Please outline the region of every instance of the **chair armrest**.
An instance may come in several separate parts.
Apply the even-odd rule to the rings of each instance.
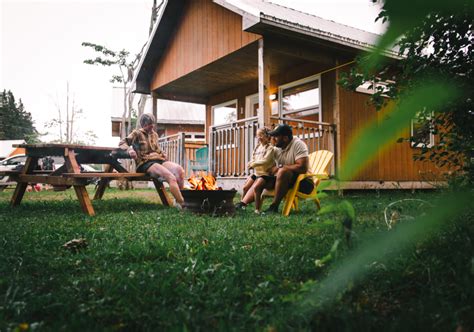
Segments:
[[[325,179],[329,178],[327,174],[315,174],[307,173],[305,174],[300,174],[297,179],[295,183],[295,187],[297,185],[303,180],[307,178],[316,178],[322,180],[320,179]]]

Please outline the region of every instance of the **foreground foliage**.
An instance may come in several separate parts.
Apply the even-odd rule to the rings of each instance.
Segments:
[[[64,193],[28,193],[20,208],[11,210],[8,206],[9,193],[0,193],[0,331],[21,328],[48,330],[109,330],[206,329],[237,330],[297,329],[334,330],[384,329],[393,330],[407,329],[454,330],[458,325],[469,326],[474,300],[474,289],[471,281],[474,274],[474,230],[472,214],[467,214],[443,228],[436,236],[418,241],[401,255],[397,253],[385,261],[373,261],[361,267],[365,272],[364,282],[351,282],[321,309],[308,311],[308,294],[318,289],[318,283],[330,276],[353,251],[388,233],[383,213],[386,206],[395,200],[412,197],[431,201],[438,193],[357,193],[344,197],[351,202],[357,214],[353,224],[352,249],[346,245],[342,223],[344,215],[333,213],[316,216],[312,205],[303,205],[303,211],[286,218],[279,216],[256,217],[251,210],[232,218],[210,218],[164,208],[155,202],[155,195],[150,191],[110,192],[105,201],[95,203],[98,215],[93,218],[83,216],[70,190]],[[68,241],[80,238],[87,240],[87,247],[73,251],[61,247]],[[338,239],[339,244],[325,264],[316,265],[315,261],[325,257]],[[404,214],[417,214],[418,204],[404,205]],[[341,198],[331,195],[324,200],[327,205],[341,203]]]

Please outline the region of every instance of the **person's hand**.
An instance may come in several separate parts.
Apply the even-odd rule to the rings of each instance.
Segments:
[[[132,148],[131,147],[128,151],[129,155],[132,159],[136,159],[137,158],[137,154],[135,150]]]

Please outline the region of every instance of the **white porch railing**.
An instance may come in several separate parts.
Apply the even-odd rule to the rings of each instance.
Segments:
[[[210,127],[209,169],[217,176],[244,176],[248,174],[246,167],[247,163],[250,161],[255,144],[255,137],[258,126],[258,117],[251,117],[234,122]]]
[[[158,142],[159,148],[167,154],[168,160],[177,163],[181,165],[185,165],[185,133],[180,132],[180,133],[173,135],[163,137],[159,138]]]
[[[250,174],[246,166],[252,157],[252,153],[256,143],[255,137],[258,126],[257,117],[253,117],[226,124],[210,127],[209,169],[214,172],[217,176],[226,177],[242,177]],[[272,121],[280,123],[287,123],[293,127],[293,135],[303,140],[307,145],[310,153],[322,149],[329,150],[335,153],[335,126],[329,123],[284,118],[272,117]],[[335,165],[333,160],[331,167],[331,174],[335,173]]]
[[[172,135],[159,138],[158,142],[159,148],[166,153],[168,160],[176,163],[180,165],[184,168],[186,176],[190,175],[190,170],[188,170],[189,160],[196,160],[196,150],[202,147],[206,146],[205,140],[199,137],[205,135],[202,133],[188,133],[180,132],[180,133]]]

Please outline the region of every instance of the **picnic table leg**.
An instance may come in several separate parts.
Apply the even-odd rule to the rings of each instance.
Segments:
[[[111,180],[107,178],[103,178],[99,180],[99,183],[93,199],[94,200],[98,200],[102,199],[102,198],[108,185],[110,181]],[[112,165],[108,165],[105,171],[106,173],[110,173],[112,172],[114,168]]]
[[[74,188],[79,201],[80,201],[81,206],[84,213],[88,214],[90,216],[94,216],[95,212],[85,186],[83,186],[75,185]]]
[[[164,206],[169,206],[171,205],[170,201],[171,203],[170,199],[166,193],[165,190],[164,186],[162,182],[158,180],[153,178],[152,180],[154,184],[159,196],[161,201]]]
[[[19,205],[21,202],[25,192],[28,185],[28,183],[17,182],[17,185],[11,199],[10,205],[13,207]],[[38,158],[36,157],[28,157],[25,163],[23,170],[20,174],[27,174],[31,172],[37,165]]]
[[[11,206],[13,207],[19,205],[21,202],[25,192],[28,185],[27,183],[17,183],[15,190],[11,199]]]
[[[83,211],[90,216],[94,216],[95,212],[85,186],[86,185],[74,185],[75,192],[78,199],[81,205]],[[80,167],[76,160],[74,151],[67,149],[65,155],[66,166],[69,172],[80,174]]]

